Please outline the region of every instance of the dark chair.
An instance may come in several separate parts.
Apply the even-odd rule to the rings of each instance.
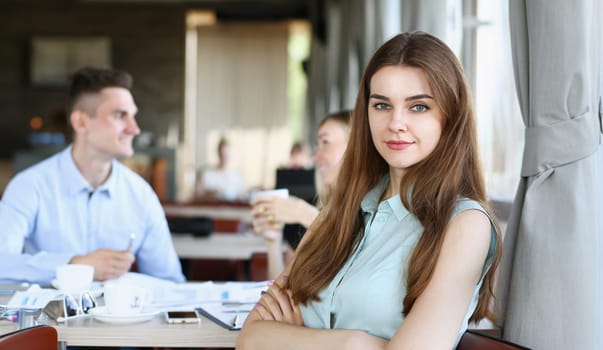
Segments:
[[[530,349],[507,341],[483,334],[477,332],[472,330],[467,330],[462,337],[456,349],[457,350],[530,350]]]
[[[168,218],[167,220],[170,231],[173,234],[177,234],[182,233],[191,234],[196,237],[206,237],[212,234],[214,230],[214,220],[210,218],[204,217],[180,217],[178,218]]]
[[[55,328],[45,325],[26,328],[0,336],[0,350],[18,350],[22,349],[33,350],[57,350],[58,336]]]

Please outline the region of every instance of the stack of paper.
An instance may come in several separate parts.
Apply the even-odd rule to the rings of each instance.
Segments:
[[[111,283],[135,284],[146,288],[152,297],[145,311],[152,310],[156,311],[196,309],[202,314],[228,329],[240,329],[248,314],[261,297],[261,292],[268,288],[268,281],[256,282],[200,282],[176,283],[137,273],[128,273]]]

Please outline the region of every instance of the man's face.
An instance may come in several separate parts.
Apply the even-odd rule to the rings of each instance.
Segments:
[[[134,137],[140,133],[135,117],[137,110],[134,100],[129,90],[117,87],[110,87],[102,89],[97,98],[98,102],[94,116],[85,115],[85,126],[83,130],[86,147],[90,149],[95,153],[99,155],[105,155],[109,158],[132,156],[133,152],[132,142]]]

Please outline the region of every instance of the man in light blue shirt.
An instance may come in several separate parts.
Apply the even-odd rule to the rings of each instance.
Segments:
[[[137,109],[130,91],[132,80],[128,73],[106,69],[84,68],[73,74],[70,93],[70,123],[74,132],[74,140],[71,146],[59,153],[19,173],[9,183],[0,202],[0,252],[2,259],[0,266],[0,283],[21,281],[48,283],[54,278],[56,266],[72,263],[94,265],[94,278],[100,281],[117,278],[127,272],[135,261],[139,272],[179,282],[184,281],[180,263],[173,246],[164,212],[155,193],[145,180],[118,162],[115,158],[132,156],[132,139],[141,132],[135,119]],[[130,247],[131,234],[135,237]]]

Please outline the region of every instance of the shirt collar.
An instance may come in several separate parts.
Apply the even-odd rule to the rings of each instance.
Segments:
[[[72,153],[72,145],[70,145],[59,154],[59,170],[63,177],[65,187],[68,195],[73,196],[83,192],[89,193],[95,191],[76,166]],[[96,192],[105,193],[110,197],[115,188],[116,184],[117,171],[116,160],[113,160],[109,177],[105,183],[96,189]]]
[[[364,213],[374,213],[377,211],[379,204],[379,200],[389,184],[390,179],[389,174],[386,174],[375,187],[374,187],[366,194],[361,203],[361,208]],[[383,201],[382,205],[388,205],[398,220],[400,221],[409,214],[408,210],[404,206],[398,193]]]
[[[109,198],[113,192],[114,194],[117,184],[117,180],[116,180],[118,176],[119,168],[117,165],[118,161],[114,159],[112,161],[111,168],[111,172],[107,180],[102,185],[98,187],[96,191],[100,192],[101,193],[106,193],[106,194]]]

